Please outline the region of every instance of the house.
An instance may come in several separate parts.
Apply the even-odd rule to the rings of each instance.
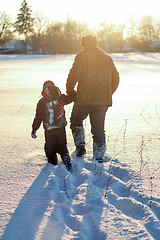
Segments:
[[[23,50],[25,50],[24,47],[24,41],[22,40],[12,40],[7,44],[2,47],[4,48],[0,48],[0,54],[22,54],[26,51]],[[30,48],[30,46],[27,47]]]
[[[154,41],[151,43],[151,47],[153,51],[158,51],[159,53],[160,49],[160,41]]]

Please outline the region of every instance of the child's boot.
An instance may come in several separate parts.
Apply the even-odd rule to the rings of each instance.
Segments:
[[[56,153],[55,154],[51,154],[53,155],[51,156],[46,157],[48,158],[48,163],[50,163],[54,165],[57,165],[58,163],[58,161]]]
[[[64,163],[67,169],[67,170],[71,170],[72,166],[71,161],[71,159],[68,153],[64,154],[66,155],[61,155],[62,159],[62,160]]]

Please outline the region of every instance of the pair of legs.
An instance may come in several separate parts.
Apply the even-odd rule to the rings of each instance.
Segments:
[[[61,156],[62,160],[69,169],[71,166],[69,153],[67,148],[67,144],[65,127],[62,128],[59,128],[47,131],[49,130],[46,130],[45,133],[45,143],[44,147],[46,155],[48,159],[48,162],[54,165],[57,165],[58,163],[57,154],[58,152]]]
[[[75,103],[72,110],[71,119],[71,127],[74,140],[75,144],[77,148],[82,145],[85,145],[84,133],[83,124],[83,120],[89,115],[91,127],[91,131],[93,138],[93,153],[94,155],[99,152],[101,151],[103,153],[98,157],[96,154],[96,159],[101,158],[102,154],[104,157],[105,147],[105,133],[104,128],[105,118],[106,112],[108,108],[107,106],[94,106],[82,107]]]

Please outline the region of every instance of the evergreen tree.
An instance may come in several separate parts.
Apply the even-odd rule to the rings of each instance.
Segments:
[[[26,0],[22,0],[24,1],[21,4],[21,8],[19,9],[20,13],[17,16],[17,20],[14,25],[15,27],[15,31],[19,32],[19,35],[24,34],[25,36],[25,53],[27,53],[28,35],[29,33],[33,32],[33,28],[34,18],[32,18],[32,11],[30,7],[29,8],[28,4]]]

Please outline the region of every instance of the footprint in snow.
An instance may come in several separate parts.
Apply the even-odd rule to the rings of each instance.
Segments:
[[[144,225],[146,229],[152,236],[153,238],[158,240],[156,236],[160,236],[160,223],[156,216],[149,207],[141,203],[136,201],[135,199],[129,198],[125,198],[117,196],[112,190],[110,190],[107,195],[108,202],[114,206],[115,206],[116,209],[120,210],[123,214],[136,220],[139,220],[144,221],[145,218],[145,220]]]

